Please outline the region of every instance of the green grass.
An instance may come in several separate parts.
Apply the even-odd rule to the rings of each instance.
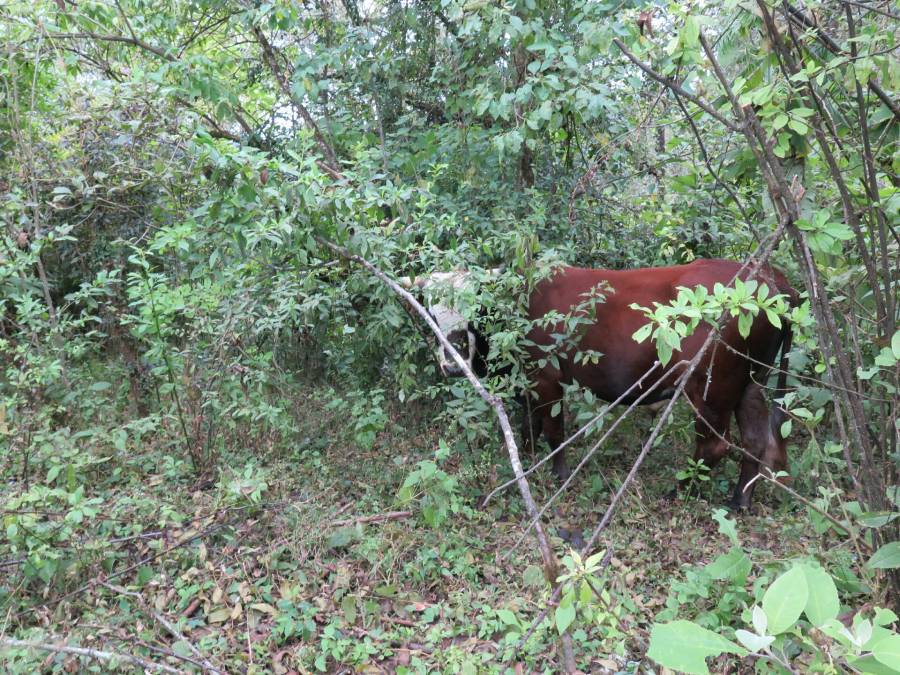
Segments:
[[[186,641],[214,663],[232,672],[338,671],[348,668],[363,672],[555,672],[559,667],[555,626],[546,620],[520,650],[515,649],[522,633],[545,605],[549,594],[531,536],[522,538],[524,511],[513,487],[481,509],[483,494],[512,476],[499,437],[477,445],[442,436],[445,427],[431,423],[434,409],[423,403],[392,410],[370,449],[356,443],[344,413],[326,405],[328,390],[307,393],[297,404],[298,432],[294,438],[245,436],[245,446],[222,453],[217,482],[198,486],[164,428],[83,471],[90,493],[102,499],[97,515],[85,519],[52,546],[70,566],[46,584],[13,565],[4,583],[7,635],[50,643],[65,635],[69,644],[167,659],[164,650],[193,658]],[[709,516],[728,494],[722,489],[736,472],[732,462],[715,471],[700,500],[664,500],[689,452],[682,444],[686,421],[678,418],[668,439],[655,451],[601,543],[612,552],[600,582],[608,594],[590,622],[578,620],[572,629],[582,671],[632,672],[645,650],[649,624],[663,607],[682,566],[706,563],[730,546]],[[590,532],[632,462],[649,415],[641,413],[628,423],[550,512],[548,529],[558,557],[569,553],[556,528]],[[763,490],[757,514],[740,519],[739,530],[764,559],[781,559],[806,544],[801,526],[785,537],[794,516]],[[427,524],[419,485],[405,504],[397,500],[401,486],[420,461],[434,459],[443,439],[453,450],[437,464],[453,484],[429,496],[448,512],[436,527]],[[4,655],[9,672],[24,673],[37,669],[104,668],[98,662],[18,649]],[[531,480],[541,504],[557,487],[548,470],[539,469]],[[411,515],[362,525],[346,521],[402,509]],[[38,515],[43,524],[65,520],[65,504],[54,513]],[[173,636],[153,617],[154,612],[172,624],[184,639]],[[25,486],[7,480],[4,503]],[[177,668],[193,668],[189,662],[169,657],[167,663]]]

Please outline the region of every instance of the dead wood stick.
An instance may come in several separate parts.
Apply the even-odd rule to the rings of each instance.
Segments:
[[[392,511],[379,514],[364,516],[342,520],[334,521],[331,525],[336,527],[356,524],[380,522],[405,518],[412,515],[412,511]]]
[[[123,587],[105,582],[101,582],[102,586],[119,594],[135,598],[144,610],[151,614],[156,621],[173,637],[177,640],[185,644],[198,661],[190,660],[190,662],[201,667],[205,672],[209,672],[215,675],[222,675],[223,671],[210,663],[208,659],[189,641],[183,636],[177,628],[160,613],[150,608],[142,595],[137,592],[129,591]],[[177,658],[183,658],[173,653],[171,655]]]
[[[537,516],[538,511],[520,460],[517,444],[507,413],[501,399],[488,391],[456,349],[450,342],[428,312],[415,297],[368,260],[334,243],[316,236],[319,243],[344,259],[364,267],[411,307],[432,332],[444,349],[450,356],[482,399],[493,408],[501,428],[511,464],[517,479],[517,484],[529,517],[535,521],[534,530],[544,567],[544,572],[553,589],[559,588],[558,577],[559,564]],[[575,672],[576,666],[571,637],[567,632],[560,636],[565,672]]]
[[[116,660],[131,663],[142,668],[161,672],[172,673],[176,675],[181,675],[181,671],[167,665],[153,662],[131,654],[98,650],[89,648],[50,644],[4,637],[0,639],[0,645],[15,648],[25,648],[57,653],[76,655],[103,661],[109,661]]]

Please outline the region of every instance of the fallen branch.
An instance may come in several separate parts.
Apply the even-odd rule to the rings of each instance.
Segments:
[[[76,655],[102,661],[118,661],[130,663],[145,669],[161,672],[172,673],[176,675],[181,675],[181,671],[167,665],[153,662],[131,654],[105,651],[88,648],[49,644],[12,638],[0,638],[0,645],[15,648],[24,648],[64,654]]]
[[[337,527],[358,524],[381,522],[385,521],[402,519],[412,515],[412,511],[392,511],[379,514],[364,516],[342,520],[334,521],[331,525]]]
[[[113,584],[101,582],[104,587],[119,594],[135,598],[140,606],[154,618],[172,637],[186,645],[189,650],[198,660],[185,659],[201,668],[205,671],[217,675],[221,675],[224,671],[216,667],[190,642],[182,635],[178,629],[161,614],[149,607],[141,594]],[[168,655],[184,659],[173,652]],[[152,646],[147,645],[150,649],[158,649]]]

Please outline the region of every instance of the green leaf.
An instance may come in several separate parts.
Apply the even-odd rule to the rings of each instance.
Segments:
[[[900,542],[895,541],[881,546],[872,556],[866,565],[871,569],[894,569],[900,567]]]
[[[357,616],[357,608],[356,597],[349,595],[345,595],[341,601],[341,609],[345,619],[348,624],[351,625],[355,624]]]
[[[739,315],[738,322],[738,329],[741,337],[746,338],[749,336],[754,318],[753,315],[748,312],[743,312]]]
[[[732,653],[743,657],[747,652],[738,645],[711,631],[685,620],[680,620],[664,624],[654,624],[651,633],[648,656],[661,665],[674,670],[697,675],[705,675],[710,672],[704,659],[724,653]]]
[[[555,613],[555,620],[557,629],[560,635],[564,633],[572,623],[576,616],[576,610],[573,604],[569,603],[570,604],[558,606]]]
[[[231,614],[231,609],[228,607],[221,607],[210,612],[206,617],[207,623],[222,623],[228,620]]]
[[[661,364],[665,366],[671,359],[673,353],[673,349],[668,343],[664,342],[660,342],[657,344],[657,348],[659,359]]]
[[[878,641],[871,649],[874,657],[881,663],[896,670],[900,670],[900,635],[892,634],[887,637]]]
[[[847,656],[847,661],[856,671],[868,675],[897,675],[898,670],[890,668],[879,662],[875,658],[872,654],[861,657],[855,657]]]
[[[781,424],[780,429],[780,434],[782,439],[788,438],[791,432],[792,426],[792,420],[787,420]]]
[[[531,565],[525,569],[523,576],[523,582],[525,586],[534,587],[543,587],[546,582],[542,569],[536,565]]]
[[[729,580],[742,583],[746,580],[751,568],[751,562],[749,558],[740,547],[734,546],[730,551],[717,557],[713,562],[706,566],[705,570],[713,579],[720,580]]]
[[[650,335],[652,331],[653,325],[650,323],[648,323],[643,326],[633,333],[632,338],[635,342],[641,343],[645,341]]]
[[[712,517],[719,525],[719,532],[727,536],[735,546],[739,545],[736,528],[736,521],[727,519],[727,511],[724,509],[717,509],[713,512]]]
[[[893,335],[891,342],[891,349],[896,359],[900,360],[900,329]]]
[[[504,624],[518,628],[520,625],[518,620],[516,616],[512,611],[505,609],[498,609],[497,612],[498,617]]]
[[[681,42],[684,47],[696,47],[699,42],[699,24],[696,17],[692,16],[687,16],[684,27],[681,33]]]
[[[887,511],[869,512],[861,513],[855,517],[861,526],[873,528],[878,528],[900,517],[900,513]]]
[[[778,635],[792,627],[806,607],[808,592],[805,574],[802,568],[798,566],[786,572],[774,581],[765,594],[762,601],[762,607],[768,619],[768,628],[771,635]]]
[[[338,529],[333,533],[330,536],[327,543],[328,547],[334,549],[343,547],[349,544],[356,538],[357,534],[356,528],[353,526],[345,526]]]
[[[743,629],[739,629],[735,631],[735,635],[742,645],[752,652],[759,652],[771,645],[775,641],[775,636],[761,636]]]
[[[810,622],[816,627],[820,626],[830,619],[837,617],[840,607],[840,603],[836,587],[832,578],[823,568],[806,565],[801,566],[805,576],[808,594],[807,600],[804,611]]]

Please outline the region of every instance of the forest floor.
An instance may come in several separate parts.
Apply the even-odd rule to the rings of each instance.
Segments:
[[[150,435],[113,471],[97,482],[103,526],[83,533],[77,542],[81,563],[57,589],[33,598],[27,581],[14,588],[13,600],[33,608],[6,618],[6,635],[46,643],[76,645],[110,652],[135,653],[180,670],[200,670],[200,663],[229,672],[552,672],[558,670],[557,635],[552,612],[520,650],[517,644],[550,595],[531,536],[523,537],[524,510],[513,486],[481,508],[481,497],[512,475],[499,442],[452,452],[400,502],[398,493],[419,461],[434,460],[444,431],[430,424],[427,406],[413,414],[398,407],[370,449],[361,449],[346,430],[346,415],[328,406],[328,391],[312,391],[296,404],[302,432],[292,441],[248,448],[221,458],[217,481],[198,485],[185,465],[155,447]],[[700,497],[668,500],[676,469],[687,464],[689,434],[674,433],[655,450],[602,540],[610,564],[597,576],[604,593],[588,620],[581,616],[571,627],[580,669],[586,672],[638,672],[650,627],[660,610],[690,603],[693,613],[726,602],[727,585],[697,578],[694,571],[731,547],[710,514],[724,503],[737,465],[726,461],[703,486]],[[639,412],[553,507],[548,530],[560,558],[570,553],[567,530],[588,535],[635,457],[651,414]],[[737,517],[737,533],[756,564],[746,584],[749,589],[766,565],[811,550],[808,518],[764,487],[752,514]],[[31,672],[35,667],[72,672],[91,662],[70,654],[7,650],[7,667],[13,672]],[[557,488],[549,472],[539,468],[531,479],[540,504]],[[675,422],[688,429],[687,417]]]

